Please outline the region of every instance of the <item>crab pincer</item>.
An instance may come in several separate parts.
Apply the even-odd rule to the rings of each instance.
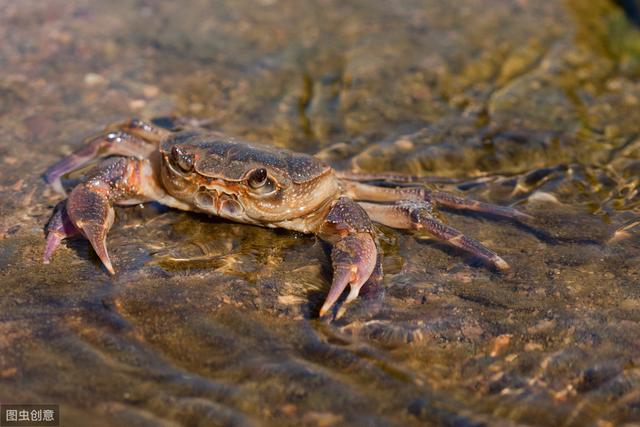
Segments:
[[[141,167],[144,161],[131,158],[114,157],[107,160],[89,172],[85,179],[72,190],[67,200],[59,204],[57,209],[47,227],[47,243],[43,260],[47,263],[62,239],[81,233],[89,241],[105,267],[111,274],[115,274],[106,246],[106,237],[114,221],[114,203],[135,202],[146,198],[140,193],[139,178]]]
[[[67,200],[63,200],[57,204],[52,215],[45,228],[47,238],[43,257],[43,261],[46,265],[49,263],[52,255],[59,246],[63,239],[73,237],[81,233],[74,225],[67,212],[66,207]]]
[[[373,225],[363,208],[347,197],[340,197],[333,206],[321,226],[320,237],[332,243],[331,259],[333,268],[333,275],[332,284],[324,303],[320,310],[320,317],[327,315],[348,285],[351,289],[344,302],[346,305],[358,297],[360,290],[371,277],[376,267],[380,270],[378,252]]]

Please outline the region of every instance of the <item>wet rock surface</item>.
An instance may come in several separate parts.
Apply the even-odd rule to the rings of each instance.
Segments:
[[[640,209],[638,189],[640,161],[640,34],[612,2],[461,1],[449,4],[437,1],[201,1],[155,3],[129,0],[102,3],[76,0],[6,2],[0,6],[0,163],[0,402],[61,403],[64,425],[512,425],[614,425],[640,421]],[[372,320],[349,316],[331,325],[315,319],[331,279],[326,248],[313,237],[243,225],[151,205],[119,209],[108,242],[118,275],[110,278],[85,240],[69,240],[49,265],[42,265],[43,227],[59,197],[44,185],[40,173],[107,123],[133,116],[146,118],[174,113],[207,120],[207,127],[321,156],[338,168],[360,171],[395,171],[448,178],[441,188],[496,203],[513,204],[536,218],[525,223],[443,211],[446,221],[494,249],[513,266],[508,273],[493,272],[464,253],[430,239],[381,227],[386,294],[382,309]]]

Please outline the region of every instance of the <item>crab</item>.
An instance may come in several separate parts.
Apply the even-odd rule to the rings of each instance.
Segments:
[[[314,234],[331,245],[332,284],[319,313],[321,317],[331,312],[348,286],[349,290],[342,307],[355,300],[363,288],[380,289],[382,277],[381,256],[375,223],[398,229],[420,230],[476,256],[498,270],[509,269],[508,263],[487,247],[441,221],[435,210],[436,206],[480,212],[519,220],[529,218],[527,214],[511,207],[489,204],[428,188],[420,177],[391,173],[374,174],[337,171],[316,157],[266,145],[240,141],[216,132],[193,128],[168,129],[142,120],[134,119],[106,127],[104,132],[87,140],[86,144],[48,169],[44,179],[57,190],[65,193],[60,181],[63,176],[101,158],[105,158],[90,170],[55,209],[46,227],[45,264],[64,239],[78,235],[87,238],[107,271],[116,274],[107,250],[106,237],[114,221],[114,205],[133,205],[154,201],[172,208],[209,214],[242,223]]]

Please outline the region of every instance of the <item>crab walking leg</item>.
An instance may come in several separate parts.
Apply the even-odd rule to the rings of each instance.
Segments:
[[[453,209],[458,209],[467,210],[484,213],[492,214],[504,217],[523,220],[532,219],[532,216],[510,207],[485,203],[475,200],[463,198],[447,192],[439,191],[432,191],[431,196],[436,203],[438,205]]]
[[[64,175],[85,165],[97,158],[113,155],[134,156],[134,157],[143,158],[148,156],[156,149],[156,145],[152,144],[141,138],[122,131],[116,131],[100,135],[91,139],[84,145],[49,168],[47,170],[44,175],[45,181],[54,187],[54,189],[60,193],[65,194],[59,179]]]
[[[416,176],[397,173],[361,173],[345,171],[336,171],[336,175],[339,179],[343,180],[359,182],[385,181],[390,182],[409,184],[413,183],[416,184],[454,183],[454,179],[434,176]]]
[[[108,126],[106,131],[87,140],[84,145],[49,168],[44,175],[45,181],[53,186],[58,193],[65,194],[59,179],[64,175],[85,165],[95,159],[112,155],[131,156],[139,158],[145,158],[155,151],[161,140],[168,135],[170,131],[150,124],[137,119],[133,119],[125,122],[116,123]]]
[[[172,132],[169,130],[138,119],[132,119],[124,122],[116,123],[107,127],[107,129],[111,129],[120,130],[143,139],[144,140],[156,144],[156,146]]]
[[[87,238],[108,271],[113,274],[114,270],[106,246],[106,236],[114,221],[114,204],[135,204],[155,200],[168,206],[188,210],[188,206],[168,195],[157,182],[157,175],[150,160],[142,160],[134,158],[114,157],[104,161],[87,174],[85,181],[75,187],[71,192],[62,209],[55,212],[47,229],[48,233],[44,259],[48,260],[62,239],[70,236],[73,228]]]
[[[435,237],[452,245],[460,248],[480,258],[502,270],[510,269],[508,263],[495,253],[474,239],[467,236],[456,229],[441,222],[433,216],[431,206],[425,202],[404,201],[391,205],[386,205],[373,203],[359,202],[372,220],[393,228],[425,230]]]
[[[433,191],[429,189],[421,187],[406,187],[392,188],[382,187],[355,182],[342,182],[346,194],[358,201],[393,202],[405,200],[410,200],[421,202],[433,203],[453,209],[459,209],[491,214],[514,219],[531,219],[532,217],[513,208],[505,206],[495,205],[474,200],[463,198],[447,192],[439,191]]]
[[[333,244],[331,255],[333,270],[332,286],[320,311],[321,318],[327,313],[339,298],[348,285],[350,289],[345,304],[354,300],[358,295],[362,287],[372,275],[377,266],[378,250],[374,237],[374,231],[373,226],[365,211],[358,204],[346,197],[341,197],[333,205],[320,228],[320,237]]]

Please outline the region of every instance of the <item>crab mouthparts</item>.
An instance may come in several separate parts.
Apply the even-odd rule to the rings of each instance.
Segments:
[[[194,195],[194,204],[199,208],[205,211],[218,215],[235,217],[243,211],[242,207],[237,199],[235,195],[224,192],[217,188],[202,188]]]

